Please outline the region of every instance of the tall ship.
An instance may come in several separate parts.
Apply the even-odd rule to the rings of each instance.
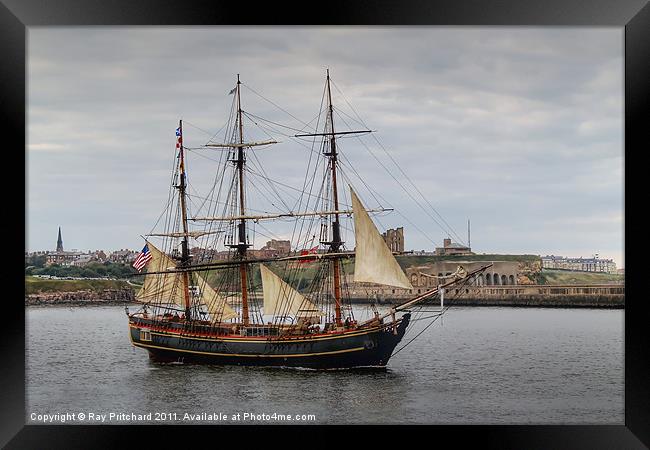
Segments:
[[[407,293],[416,292],[370,216],[387,208],[366,209],[342,165],[356,173],[338,147],[342,139],[372,132],[368,129],[337,131],[332,100],[332,83],[328,69],[318,116],[301,130],[263,119],[242,108],[242,84],[238,74],[223,139],[214,142],[214,136],[199,149],[184,146],[183,120],[177,127],[173,169],[166,207],[151,232],[143,236],[145,243],[133,266],[145,277],[135,299],[141,304],[135,312],[126,311],[132,345],[146,350],[153,361],[321,369],[385,368],[412,323],[412,315],[426,300],[436,302],[447,287],[472,282],[476,274],[487,267],[468,273],[462,267],[430,290],[413,295],[381,312],[373,304],[369,316],[356,318],[350,298],[350,283],[389,286]],[[265,168],[264,160],[255,154],[279,143],[268,131],[289,129],[308,151],[302,161],[299,154],[285,164],[305,173],[302,187],[295,188],[275,179]],[[201,151],[210,151],[207,161],[214,167],[212,184],[201,194],[189,183],[188,154]],[[253,251],[254,236],[264,235],[273,222],[289,223],[290,248]],[[246,131],[249,126],[263,124],[270,139],[252,139]],[[249,207],[251,200],[267,198],[274,209],[261,210]],[[354,247],[345,241],[354,238]]]

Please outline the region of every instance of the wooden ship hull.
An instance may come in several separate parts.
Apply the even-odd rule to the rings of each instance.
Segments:
[[[216,335],[217,329],[208,325],[194,325],[189,327],[182,323],[163,322],[132,316],[129,322],[130,339],[134,346],[146,349],[154,362],[169,363],[173,362],[247,366],[289,367],[322,370],[364,368],[384,368],[395,348],[403,337],[410,320],[408,313],[395,321],[374,326],[329,333],[318,333],[294,336],[290,335],[268,336]]]

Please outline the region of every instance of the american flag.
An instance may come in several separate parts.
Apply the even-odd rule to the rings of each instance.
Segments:
[[[144,266],[154,257],[149,250],[147,243],[146,243],[141,252],[133,263],[133,267],[137,269],[139,273]]]

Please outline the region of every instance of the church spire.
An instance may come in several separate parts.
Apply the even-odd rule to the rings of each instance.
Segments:
[[[61,227],[59,227],[58,234],[57,247],[56,251],[58,252],[62,252],[64,251],[63,247],[63,243],[61,233]]]

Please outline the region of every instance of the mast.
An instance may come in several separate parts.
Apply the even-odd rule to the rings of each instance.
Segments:
[[[179,157],[180,161],[179,165],[180,179],[180,183],[178,187],[181,206],[182,221],[183,229],[183,236],[181,258],[180,266],[184,267],[189,265],[190,260],[188,244],[188,230],[186,206],[186,179],[184,163],[184,151],[182,137],[182,121],[180,119],[178,132]],[[185,316],[186,320],[190,320],[190,311],[189,276],[189,272],[185,271],[183,274],[183,292],[185,304]]]
[[[336,170],[337,160],[337,153],[335,137],[333,114],[333,109],[330,84],[329,69],[327,69],[327,84],[329,117],[331,130],[330,145],[330,152],[324,154],[330,158],[330,162],[332,182],[333,210],[339,211]],[[335,258],[331,261],[333,272],[333,277],[335,300],[335,321],[337,326],[341,326],[341,293],[340,270],[339,259]],[[338,252],[342,244],[340,232],[339,212],[335,212],[332,224],[332,240],[330,243],[330,250],[333,252]]]
[[[238,227],[238,239],[237,250],[239,259],[244,260],[246,256],[246,251],[249,245],[246,242],[245,200],[244,183],[244,165],[245,161],[244,154],[244,148],[242,114],[240,94],[240,86],[241,84],[238,73],[237,78],[237,106],[239,137],[239,144],[237,147],[237,158],[235,161],[237,168],[239,183],[239,192],[240,214],[241,218]],[[245,326],[249,324],[248,298],[247,287],[247,277],[246,264],[242,263],[240,266],[240,275],[242,299],[242,319]]]

